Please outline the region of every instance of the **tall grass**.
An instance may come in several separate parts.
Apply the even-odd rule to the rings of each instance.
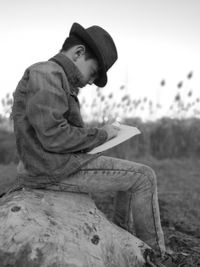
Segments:
[[[113,148],[106,152],[109,155],[125,159],[129,159],[146,156],[154,157],[158,159],[171,158],[176,158],[193,157],[200,158],[200,119],[196,118],[184,119],[177,119],[163,118],[157,121],[145,122],[138,118],[130,119],[124,119],[123,123],[140,128],[141,134]],[[11,162],[17,162],[17,155],[16,150],[14,133],[3,130],[0,130],[0,164],[7,164]],[[98,125],[100,124],[94,121],[90,126]]]
[[[182,158],[193,157],[200,158],[200,119],[196,118],[184,119],[179,119],[163,118],[157,121],[143,122],[140,118],[136,118],[132,119],[129,118],[122,121],[128,125],[138,127],[142,134],[136,136],[117,146],[111,149],[107,153],[108,155],[112,155],[116,156],[120,158],[128,159],[141,157],[145,156],[149,156],[153,157],[157,159],[174,158]]]
[[[194,95],[190,86],[190,82],[194,74],[191,70],[184,79],[177,83],[174,98],[169,109],[171,117],[163,117],[157,120],[145,121],[141,119],[143,111],[152,116],[159,113],[161,107],[160,103],[155,103],[146,97],[139,99],[134,99],[129,95],[125,85],[120,86],[115,92],[107,94],[100,88],[96,87],[96,94],[93,99],[91,106],[88,106],[87,100],[84,97],[81,102],[81,109],[84,120],[87,121],[88,113],[94,122],[89,121],[89,125],[101,125],[105,123],[109,120],[116,120],[120,117],[120,121],[129,125],[136,126],[140,129],[141,134],[106,152],[118,157],[128,158],[133,157],[140,157],[149,155],[158,159],[169,158],[194,157],[200,157],[200,98]],[[12,125],[7,122],[11,121],[8,118],[11,112],[13,100],[12,96],[8,94],[1,102],[4,109],[4,115],[0,115],[0,163],[6,164],[17,161],[14,133],[6,132],[5,129],[12,130]],[[160,83],[163,90],[167,86],[167,82],[164,78]],[[89,112],[83,111],[86,107],[90,108]],[[136,119],[137,113],[139,117]]]

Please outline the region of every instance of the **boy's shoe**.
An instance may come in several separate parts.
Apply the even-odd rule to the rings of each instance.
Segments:
[[[176,267],[177,265],[175,264],[171,255],[166,253],[164,257],[159,257],[155,255],[152,251],[148,251],[145,256],[146,263],[145,267]]]

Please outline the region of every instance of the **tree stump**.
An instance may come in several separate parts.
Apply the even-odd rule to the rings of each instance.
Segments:
[[[133,267],[144,266],[144,252],[150,248],[143,242],[134,236],[109,221],[102,212],[98,210],[93,200],[88,195],[83,194],[45,190],[20,190],[12,193],[0,199],[0,266],[3,267],[13,266],[18,267],[100,267]]]

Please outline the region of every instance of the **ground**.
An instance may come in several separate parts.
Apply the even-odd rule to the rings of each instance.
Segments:
[[[166,245],[170,249],[175,252],[173,257],[179,267],[193,267],[200,266],[200,187],[200,160],[196,159],[176,159],[158,160],[151,158],[143,158],[139,159],[132,159],[138,162],[144,163],[152,167],[155,171],[157,175],[159,201],[161,216],[161,220],[165,236]],[[16,175],[16,165],[10,164],[11,165],[0,166],[0,194],[12,183]],[[95,200],[98,207],[106,214],[108,218],[112,218],[114,194],[104,196],[102,195],[95,196]]]

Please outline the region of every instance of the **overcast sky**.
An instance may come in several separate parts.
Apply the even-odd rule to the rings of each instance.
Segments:
[[[112,35],[118,49],[119,60],[108,73],[109,81],[106,90],[115,92],[118,87],[125,83],[128,91],[134,96],[147,96],[165,103],[170,102],[175,92],[177,83],[185,78],[189,71],[194,71],[193,78],[187,86],[192,88],[196,95],[200,94],[200,7],[200,0],[103,0],[99,1],[91,0],[70,0],[2,0],[0,4],[0,31],[1,35],[0,49],[1,53],[0,76],[0,99],[4,97],[7,92],[12,93],[26,68],[33,63],[48,59],[58,52],[74,21],[87,28],[92,25],[98,25],[103,27]],[[162,79],[166,79],[166,86],[161,88],[160,83]]]

